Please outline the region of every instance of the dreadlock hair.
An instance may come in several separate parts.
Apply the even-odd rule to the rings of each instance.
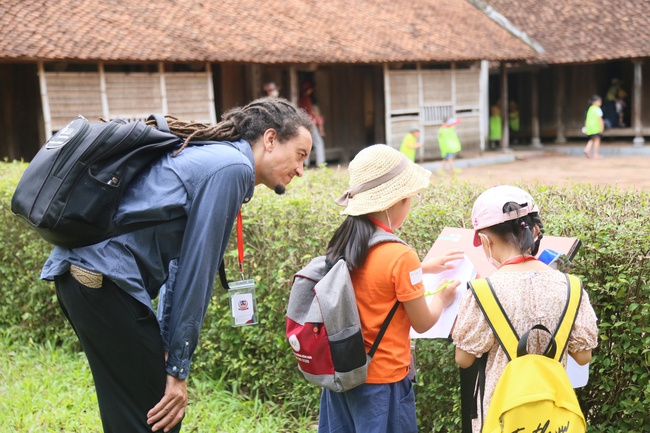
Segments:
[[[506,242],[515,244],[518,248],[521,254],[529,254],[536,255],[544,232],[543,225],[539,216],[538,212],[533,212],[521,217],[486,228],[486,231],[493,234]],[[503,212],[507,213],[518,210],[527,205],[526,203],[520,204],[509,202],[503,206]],[[536,240],[533,232],[536,225],[539,229],[539,234]]]
[[[375,231],[375,226],[366,215],[354,216],[349,215],[338,228],[333,235],[326,249],[326,260],[331,265],[335,264],[340,258],[345,258],[347,264],[350,270],[356,269],[362,267],[367,257],[369,249],[369,241]]]
[[[191,121],[189,122],[182,121],[171,115],[165,115],[170,131],[174,134],[185,139],[184,144],[172,155],[176,157],[192,140],[201,141],[235,141],[243,139],[250,143],[254,142],[269,129],[274,129],[281,144],[299,134],[299,128],[304,127],[307,131],[311,130],[312,124],[310,119],[304,110],[297,108],[285,99],[274,97],[265,97],[253,101],[244,107],[235,107],[223,114],[222,121],[213,126]],[[155,120],[146,122],[155,126]]]

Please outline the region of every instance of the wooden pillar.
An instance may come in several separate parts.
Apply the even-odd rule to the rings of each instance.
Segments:
[[[641,110],[642,104],[642,59],[633,59],[634,69],[634,76],[632,102],[632,124],[635,136],[633,140],[633,145],[636,147],[640,147],[644,145],[644,138],[642,132]]]
[[[169,113],[167,94],[166,80],[164,62],[159,62],[158,67],[160,87],[161,97],[161,112],[164,116]]]
[[[542,148],[540,137],[539,116],[539,92],[538,83],[539,75],[536,69],[531,72],[531,143],[533,148]]]
[[[384,63],[383,66],[384,88],[385,112],[385,116],[386,144],[393,147],[397,147],[398,143],[393,143],[392,136],[391,108],[390,80],[389,68],[387,63]]]
[[[257,64],[250,64],[250,76],[248,100],[253,100],[259,98],[263,94],[262,85],[263,87],[262,78],[261,65]]]
[[[102,110],[102,115],[105,119],[109,120],[111,119],[109,106],[108,102],[107,87],[105,70],[103,62],[98,62],[98,70],[100,85],[100,90]]]
[[[43,62],[38,61],[38,72],[40,89],[41,99],[45,131],[45,139],[48,140],[52,137],[52,123],[50,107],[45,74]]]
[[[423,115],[420,113],[418,124],[420,131],[419,142],[424,144],[423,145],[417,149],[417,158],[419,163],[423,163],[424,161],[425,148],[424,143],[425,143],[427,139],[425,129],[422,123]],[[417,61],[416,67],[417,71],[418,85],[418,93],[419,107],[424,107],[424,89],[422,73],[421,68],[421,63]],[[452,106],[455,105],[454,91],[455,91],[454,75],[454,71],[455,67],[454,62],[451,63],[452,73]]]
[[[490,114],[489,99],[489,60],[481,60],[480,63],[479,86],[479,114],[480,152],[482,153],[486,148],[486,144],[489,138],[489,118]]]
[[[208,101],[210,121],[213,125],[217,123],[216,109],[215,102],[215,97],[213,81],[213,77],[212,70],[210,62],[206,62],[205,65],[207,82],[208,94]]]
[[[506,69],[505,62],[502,62],[500,66],[501,84],[501,107],[502,129],[502,134],[501,147],[503,151],[507,151],[509,148],[509,127],[508,94],[508,77]]]
[[[386,119],[384,84],[384,70],[383,66],[373,66],[373,106],[374,104],[373,115],[374,133],[375,143],[388,143],[386,134],[385,117]]]
[[[558,144],[566,144],[566,139],[564,132],[563,111],[565,98],[565,74],[564,67],[560,65],[556,65],[555,74],[556,81],[555,85],[556,89],[555,97],[556,107],[556,138],[555,142]]]
[[[289,68],[290,84],[290,99],[293,104],[297,106],[299,98],[299,91],[298,72],[296,66],[292,66]]]

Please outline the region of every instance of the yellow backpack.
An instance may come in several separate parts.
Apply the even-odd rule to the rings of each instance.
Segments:
[[[580,279],[574,276],[567,275],[568,296],[566,305],[554,334],[541,324],[536,325],[520,338],[507,317],[488,279],[478,279],[470,282],[470,287],[495,335],[508,358],[509,362],[498,382],[491,400],[487,415],[483,421],[482,433],[585,433],[586,423],[568,376],[560,361],[566,348],[570,332],[573,327],[582,296],[582,285]],[[533,329],[543,330],[551,334],[551,339],[543,355],[528,354],[526,345],[529,334]]]

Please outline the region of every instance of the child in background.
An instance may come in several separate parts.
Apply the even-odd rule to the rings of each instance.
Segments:
[[[314,104],[313,106],[311,115],[314,122],[321,137],[325,137],[325,133],[324,124],[325,120],[321,113],[318,105]]]
[[[550,330],[555,330],[567,300],[567,279],[563,273],[550,267],[535,258],[543,235],[543,225],[539,216],[539,210],[532,197],[522,189],[507,185],[501,185],[489,189],[481,194],[474,203],[471,217],[475,232],[474,246],[482,247],[486,257],[498,270],[488,278],[500,305],[511,322],[517,334],[521,336],[535,325],[541,323]],[[455,362],[462,368],[469,368],[477,357],[487,356],[485,384],[482,413],[486,415],[497,383],[506,367],[508,360],[470,289],[462,298],[452,335],[456,348]],[[592,349],[597,346],[598,327],[596,317],[587,293],[583,290],[577,316],[567,344],[567,352],[580,366],[590,362]],[[548,335],[538,334],[529,340],[528,353],[543,353],[549,341]],[[481,433],[481,419],[475,418],[472,422],[472,432]],[[566,353],[561,363],[566,367]]]
[[[520,121],[520,115],[518,105],[513,99],[509,103],[509,127],[513,141],[516,145],[519,141]]]
[[[419,128],[414,126],[410,130],[406,135],[403,140],[400,147],[400,152],[407,156],[410,161],[414,162],[415,160],[416,149],[420,148],[423,145],[419,142],[420,132]]]
[[[456,127],[461,121],[460,119],[451,117],[438,129],[438,141],[442,159],[442,163],[440,168],[436,173],[440,175],[445,175],[445,166],[448,165],[451,173],[460,173],[462,169],[455,168],[453,161],[457,154],[461,149],[461,144],[456,131]]]
[[[501,116],[500,109],[497,105],[493,105],[490,110],[491,114],[489,120],[489,149],[497,149],[501,146],[502,132],[502,121]]]
[[[586,146],[583,151],[587,158],[593,158],[597,159],[602,157],[599,153],[599,148],[602,135],[604,128],[603,112],[601,108],[602,104],[602,100],[599,95],[593,95],[590,101],[591,104],[587,112],[585,122],[585,132],[589,139]],[[590,153],[593,146],[593,157]]]
[[[410,360],[410,328],[423,333],[437,322],[443,308],[453,303],[459,281],[453,281],[434,296],[428,305],[423,282],[421,263],[415,250],[401,243],[387,242],[368,247],[370,239],[375,232],[391,232],[401,227],[413,204],[417,204],[417,194],[428,186],[431,173],[410,161],[401,153],[387,145],[373,145],[360,151],[349,164],[349,189],[335,202],[345,207],[346,218],[335,232],[327,247],[326,258],[334,264],[342,255],[350,267],[350,273],[357,301],[365,345],[368,350],[375,340],[383,321],[397,300],[401,302],[383,337],[369,366],[366,383],[342,393],[324,389],[321,396],[318,433],[375,433],[416,433],[417,427],[414,390],[408,375]],[[448,254],[442,257],[441,264],[463,256]]]

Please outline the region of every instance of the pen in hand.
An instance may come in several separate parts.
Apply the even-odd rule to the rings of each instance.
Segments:
[[[428,296],[434,295],[445,289],[452,281],[448,281],[446,282],[435,290],[436,291],[425,293],[425,297]]]

